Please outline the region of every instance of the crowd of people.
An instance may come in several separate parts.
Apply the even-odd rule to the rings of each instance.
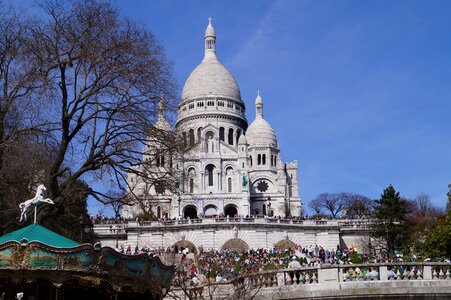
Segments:
[[[107,216],[100,214],[94,215],[89,216],[93,224],[125,224],[133,222],[137,222],[140,225],[142,220],[138,218],[124,218],[121,216],[115,217]],[[310,216],[304,216],[298,217],[300,216],[291,217],[293,216],[286,217],[278,216],[256,215],[245,215],[247,216],[241,215],[242,216],[235,215],[237,216],[228,216],[231,218],[246,218],[251,219],[262,218],[280,220],[284,219],[285,220],[296,220],[300,221],[305,220],[332,220],[322,217],[314,216],[308,217]],[[188,220],[188,218],[179,218],[173,217],[175,218],[155,218],[154,222],[155,221],[162,222],[170,220],[176,220],[180,219],[184,220]],[[227,217],[223,215],[215,216],[203,216],[199,215],[197,219],[210,218],[224,218]]]
[[[212,281],[219,282],[223,282],[234,279],[238,276],[254,273],[260,273],[264,271],[271,270],[291,268],[296,269],[302,267],[315,267],[319,266],[323,263],[335,264],[348,262],[349,256],[355,249],[348,249],[342,250],[338,245],[336,249],[325,249],[321,246],[315,245],[311,245],[303,247],[295,244],[293,248],[287,249],[278,249],[274,248],[269,250],[263,249],[252,249],[244,252],[225,250],[209,250],[205,251],[201,248],[197,256],[186,260],[182,259],[178,267],[178,275],[187,278],[197,277],[208,278]]]

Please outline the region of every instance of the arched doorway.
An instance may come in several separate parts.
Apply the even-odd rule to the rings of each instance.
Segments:
[[[294,249],[295,243],[293,241],[286,239],[282,240],[278,241],[275,246],[277,252],[278,251],[282,251],[286,249]]]
[[[183,213],[184,218],[187,218],[194,219],[198,218],[197,214],[197,210],[195,206],[191,205],[190,205],[186,207],[185,206]]]
[[[234,205],[228,205],[224,208],[224,212],[225,216],[232,217],[237,217],[238,215],[238,211],[236,206]]]
[[[184,248],[188,248],[191,253],[197,254],[197,249],[193,243],[189,241],[185,240],[181,240],[177,242],[172,246],[177,246],[178,248],[179,249]]]
[[[224,243],[224,244],[222,247],[223,250],[228,250],[234,252],[243,252],[248,251],[249,247],[247,243],[241,239],[237,238],[233,238],[235,239],[230,239]]]
[[[205,207],[204,212],[204,216],[207,217],[211,217],[218,216],[218,210],[216,206],[212,205],[209,205]]]

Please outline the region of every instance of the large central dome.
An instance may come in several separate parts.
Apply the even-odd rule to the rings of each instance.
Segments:
[[[215,56],[213,57],[205,57],[201,64],[196,67],[192,72],[186,82],[182,94],[182,102],[190,99],[194,99],[209,96],[217,96],[241,101],[240,91],[236,81],[232,74],[219,62]]]
[[[191,73],[186,82],[182,92],[181,101],[178,107],[178,116],[176,126],[177,130],[184,131],[195,130],[198,136],[202,136],[202,129],[208,124],[214,124],[213,126],[222,128],[221,138],[224,142],[224,133],[226,129],[242,133],[247,127],[247,121],[245,115],[245,105],[241,98],[240,90],[234,77],[218,59],[216,55],[216,35],[210,19],[205,32],[204,39],[205,53],[202,61]]]
[[[205,32],[205,55],[203,61],[192,72],[186,82],[182,94],[182,102],[189,100],[205,97],[221,97],[236,100],[242,102],[238,85],[234,77],[219,61],[216,56],[216,34],[210,20]]]

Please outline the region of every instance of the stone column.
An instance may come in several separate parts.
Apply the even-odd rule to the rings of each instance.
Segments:
[[[388,279],[388,273],[387,266],[380,266],[379,268],[380,276],[380,280],[383,281],[387,281]]]
[[[432,267],[430,266],[426,266],[426,264],[423,268],[423,279],[426,280],[430,280],[434,279],[432,277]]]

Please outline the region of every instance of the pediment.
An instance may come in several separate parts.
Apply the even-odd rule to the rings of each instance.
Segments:
[[[220,149],[221,154],[225,155],[232,154],[236,154],[238,153],[237,149],[233,146],[227,144],[227,143],[220,141]]]

